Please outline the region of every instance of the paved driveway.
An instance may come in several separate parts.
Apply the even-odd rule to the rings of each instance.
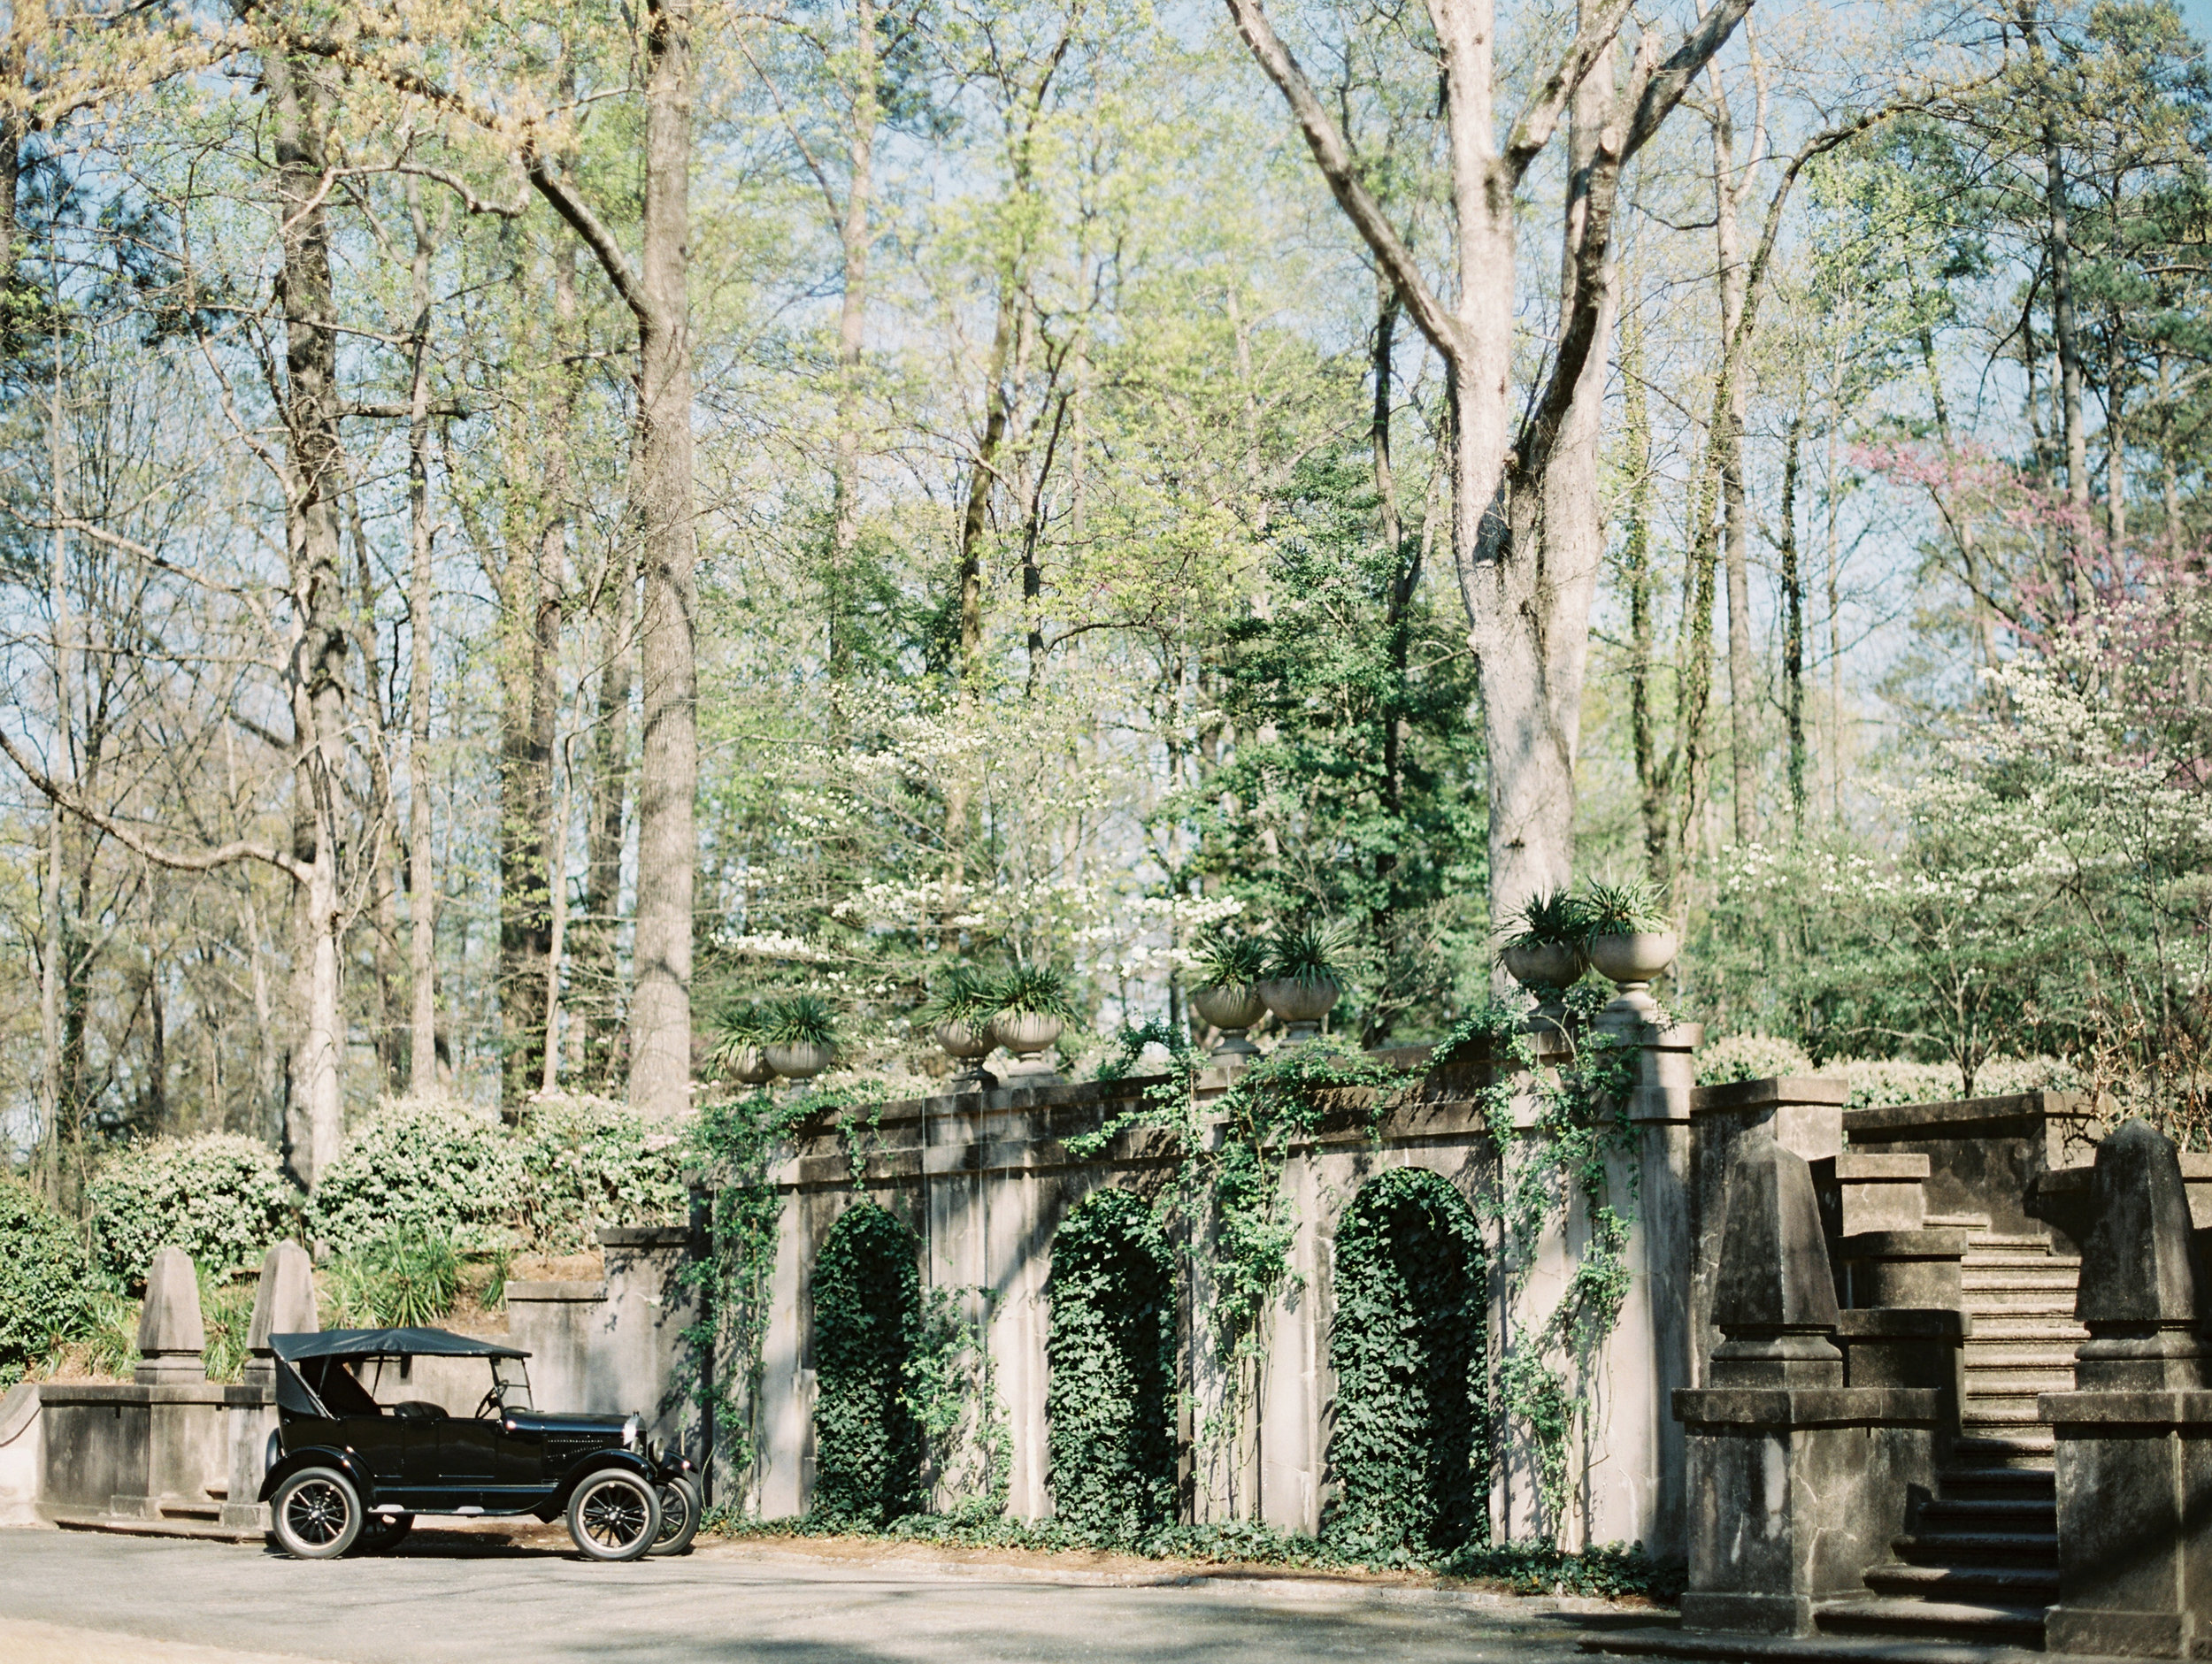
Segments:
[[[1519,1601],[1486,1606],[1432,1594],[1235,1579],[1156,1587],[1053,1583],[1028,1571],[828,1561],[743,1545],[707,1545],[681,1559],[623,1566],[589,1564],[559,1550],[434,1537],[392,1558],[297,1563],[253,1546],[79,1533],[0,1530],[0,1660],[211,1660],[233,1653],[356,1661],[586,1660],[639,1664],[676,1660],[786,1664],[870,1664],[873,1660],[1205,1660],[1209,1664],[1287,1660],[1526,1660],[1568,1664],[1578,1637],[1596,1624],[1639,1622],[1633,1614],[1543,1614]]]

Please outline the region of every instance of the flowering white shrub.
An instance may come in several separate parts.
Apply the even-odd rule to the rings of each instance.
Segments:
[[[319,1181],[307,1211],[310,1230],[341,1253],[408,1234],[442,1238],[465,1253],[511,1246],[526,1189],[526,1167],[519,1144],[493,1118],[455,1101],[411,1095],[388,1103],[351,1134],[342,1152]]]
[[[99,1262],[109,1274],[133,1286],[142,1282],[155,1253],[165,1246],[183,1248],[202,1271],[215,1273],[258,1264],[270,1244],[296,1230],[301,1198],[270,1147],[250,1137],[209,1134],[124,1146],[104,1160],[87,1192]]]

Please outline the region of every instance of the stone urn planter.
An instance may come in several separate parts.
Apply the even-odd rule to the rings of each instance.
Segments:
[[[1013,1054],[1015,1060],[1006,1071],[1007,1084],[1048,1084],[1056,1078],[1056,1069],[1048,1053],[1066,1026],[1062,1017],[1030,1012],[1003,1011],[992,1019],[991,1031],[997,1043]]]
[[[1509,975],[1524,987],[1561,989],[1572,985],[1581,976],[1586,963],[1582,952],[1571,945],[1551,943],[1531,946],[1508,946],[1500,951],[1500,960]]]
[[[1264,1018],[1269,1008],[1254,984],[1226,985],[1208,984],[1191,990],[1190,1005],[1204,1021],[1220,1031],[1220,1039],[1210,1054],[1217,1059],[1240,1058],[1256,1054],[1257,1049],[1247,1037],[1248,1029]]]
[[[732,1054],[727,1070],[730,1078],[748,1086],[765,1085],[775,1077],[778,1071],[768,1060],[762,1047],[757,1045],[746,1045],[739,1047]]]
[[[1264,979],[1255,985],[1259,996],[1285,1027],[1285,1044],[1299,1044],[1318,1036],[1321,1020],[1339,1000],[1340,990],[1337,981],[1326,978],[1313,979],[1294,978]]]
[[[1592,936],[1588,947],[1589,961],[1596,970],[1616,984],[1619,992],[1607,1009],[1613,1014],[1627,1014],[1647,1020],[1659,1010],[1648,990],[1649,982],[1668,970],[1678,950],[1678,939],[1672,930],[1607,932]]]
[[[835,1055],[835,1047],[828,1044],[801,1042],[768,1044],[764,1049],[765,1060],[777,1075],[794,1080],[803,1080],[818,1075],[829,1067]]]
[[[988,1022],[979,1026],[958,1021],[949,1021],[938,1024],[933,1031],[937,1043],[956,1063],[950,1083],[956,1091],[986,1090],[996,1085],[996,1078],[982,1067],[982,1061],[999,1043]]]

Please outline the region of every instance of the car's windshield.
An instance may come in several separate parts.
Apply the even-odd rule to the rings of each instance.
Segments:
[[[528,1410],[534,1407],[526,1369],[522,1359],[496,1358],[492,1361],[495,1387],[503,1408],[510,1410]]]

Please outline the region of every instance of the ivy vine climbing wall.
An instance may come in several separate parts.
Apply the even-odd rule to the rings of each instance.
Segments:
[[[877,1524],[924,1507],[921,1431],[907,1396],[909,1366],[921,1324],[918,1242],[915,1234],[883,1208],[864,1201],[849,1208],[833,1226],[816,1261],[812,1287],[817,1379],[815,1514],[828,1521]]]
[[[1050,1308],[1047,1399],[1049,1482],[1057,1521],[1088,1541],[1128,1545],[1175,1517],[1173,1261],[1150,1207],[1127,1190],[1098,1191],[1073,1210],[1055,1237],[1046,1295]]]
[[[1363,1185],[1342,1215],[1335,1234],[1335,1313],[1330,1333],[1330,1359],[1338,1385],[1327,1462],[1335,1493],[1322,1522],[1332,1547],[1362,1560],[1417,1560],[1452,1552],[1486,1536],[1484,1364],[1486,1258],[1476,1215],[1446,1178],[1425,1169],[1396,1168]]]

